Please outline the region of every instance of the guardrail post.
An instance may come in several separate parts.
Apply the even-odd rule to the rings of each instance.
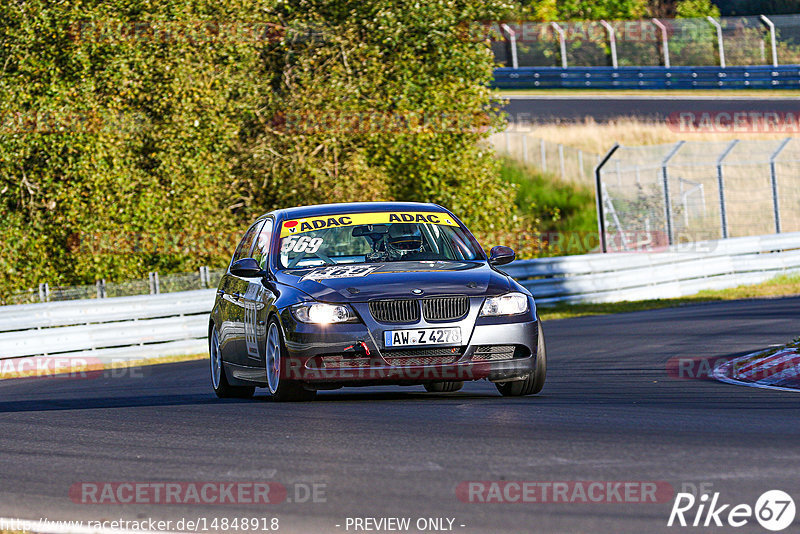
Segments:
[[[679,150],[686,141],[679,141],[676,144],[667,155],[662,162],[662,173],[664,196],[664,205],[668,239],[668,243],[670,246],[674,244],[674,233],[672,215],[670,193],[669,187],[668,164],[670,160]]]
[[[612,67],[616,69],[618,66],[615,29],[608,22],[604,20],[600,20],[601,25],[607,30],[608,36],[611,55]]]
[[[765,24],[766,24],[770,32],[770,36],[772,59],[772,65],[777,68],[779,65],[777,54],[775,25],[769,18],[764,15],[760,15],[760,20]]]
[[[652,22],[660,29],[662,37],[662,45],[664,64],[665,68],[670,68],[669,44],[668,41],[668,32],[666,26],[657,19],[653,17]]]
[[[517,69],[518,67],[518,62],[516,42],[516,35],[514,30],[504,23],[500,26],[508,36],[508,41],[510,49],[510,54],[512,62],[512,68]]]
[[[49,291],[49,283],[39,283],[39,298],[41,302],[45,302],[49,301],[50,292]]]
[[[607,242],[605,228],[604,209],[602,195],[602,179],[601,172],[603,167],[620,147],[619,143],[615,143],[598,163],[594,170],[595,177],[596,199],[596,206],[598,221],[598,228],[602,253],[607,253]]]
[[[562,68],[568,68],[568,62],[566,50],[566,41],[565,32],[559,24],[555,22],[551,22],[551,26],[556,32],[558,34]]]
[[[719,53],[719,59],[720,67],[724,69],[726,66],[724,50],[724,45],[721,25],[712,16],[707,16],[707,20],[715,27],[717,37]]]
[[[105,298],[106,298],[106,283],[105,279],[101,279],[96,281],[96,295],[98,299]]]
[[[717,174],[719,193],[720,210],[721,222],[722,238],[726,240],[729,236],[727,217],[725,195],[725,191],[722,165],[723,161],[740,140],[733,140],[725,149],[721,154],[717,160]]]
[[[560,171],[561,178],[564,179],[566,178],[565,165],[564,148],[563,144],[558,144],[558,148]]]
[[[578,165],[580,170],[580,174],[582,178],[585,176],[585,171],[583,161],[583,154],[582,149],[578,149],[577,153],[578,161]]]
[[[160,287],[159,276],[157,272],[148,272],[148,276],[150,288],[150,294],[160,294]]]
[[[770,158],[770,171],[774,214],[776,233],[782,233],[779,199],[779,195],[777,181],[777,177],[775,161],[778,156],[781,152],[791,140],[791,138],[786,138],[781,143],[777,149],[773,153]]]

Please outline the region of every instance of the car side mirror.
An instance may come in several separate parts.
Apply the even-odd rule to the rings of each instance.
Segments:
[[[230,272],[235,276],[246,278],[264,277],[265,273],[261,268],[258,262],[253,258],[243,258],[238,260],[231,265]]]
[[[491,249],[490,253],[489,264],[494,266],[505,265],[515,260],[515,251],[509,247],[503,246],[496,246]]]

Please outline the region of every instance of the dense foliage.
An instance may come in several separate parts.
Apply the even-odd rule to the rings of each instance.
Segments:
[[[147,270],[184,271],[225,262],[242,227],[259,214],[278,207],[323,202],[389,199],[439,202],[453,209],[482,234],[498,234],[497,222],[513,219],[512,208],[492,154],[478,143],[498,122],[487,86],[492,70],[492,55],[484,44],[465,38],[463,27],[469,21],[499,18],[507,8],[501,4],[474,0],[413,2],[378,0],[339,1],[135,0],[52,2],[45,0],[18,0],[0,5],[0,239],[0,294],[48,280],[51,285],[140,276]]]

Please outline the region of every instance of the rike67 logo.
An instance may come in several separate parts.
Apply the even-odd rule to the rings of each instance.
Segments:
[[[727,526],[736,528],[741,527],[749,523],[754,519],[764,528],[771,531],[782,531],[794,522],[796,512],[795,504],[791,496],[780,490],[771,490],[762,494],[752,507],[748,504],[724,504],[720,502],[720,493],[716,492],[711,496],[704,494],[697,498],[692,493],[677,493],[667,525],[671,526],[692,527],[720,527]]]

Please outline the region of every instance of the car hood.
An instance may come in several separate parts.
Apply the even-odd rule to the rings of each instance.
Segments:
[[[438,295],[455,295],[480,296],[501,294],[510,290],[511,286],[507,277],[489,267],[487,262],[419,261],[348,265],[282,270],[277,273],[278,282],[296,287],[315,299],[326,302],[363,302],[378,298],[408,298]],[[412,290],[422,290],[421,294],[412,292]]]

